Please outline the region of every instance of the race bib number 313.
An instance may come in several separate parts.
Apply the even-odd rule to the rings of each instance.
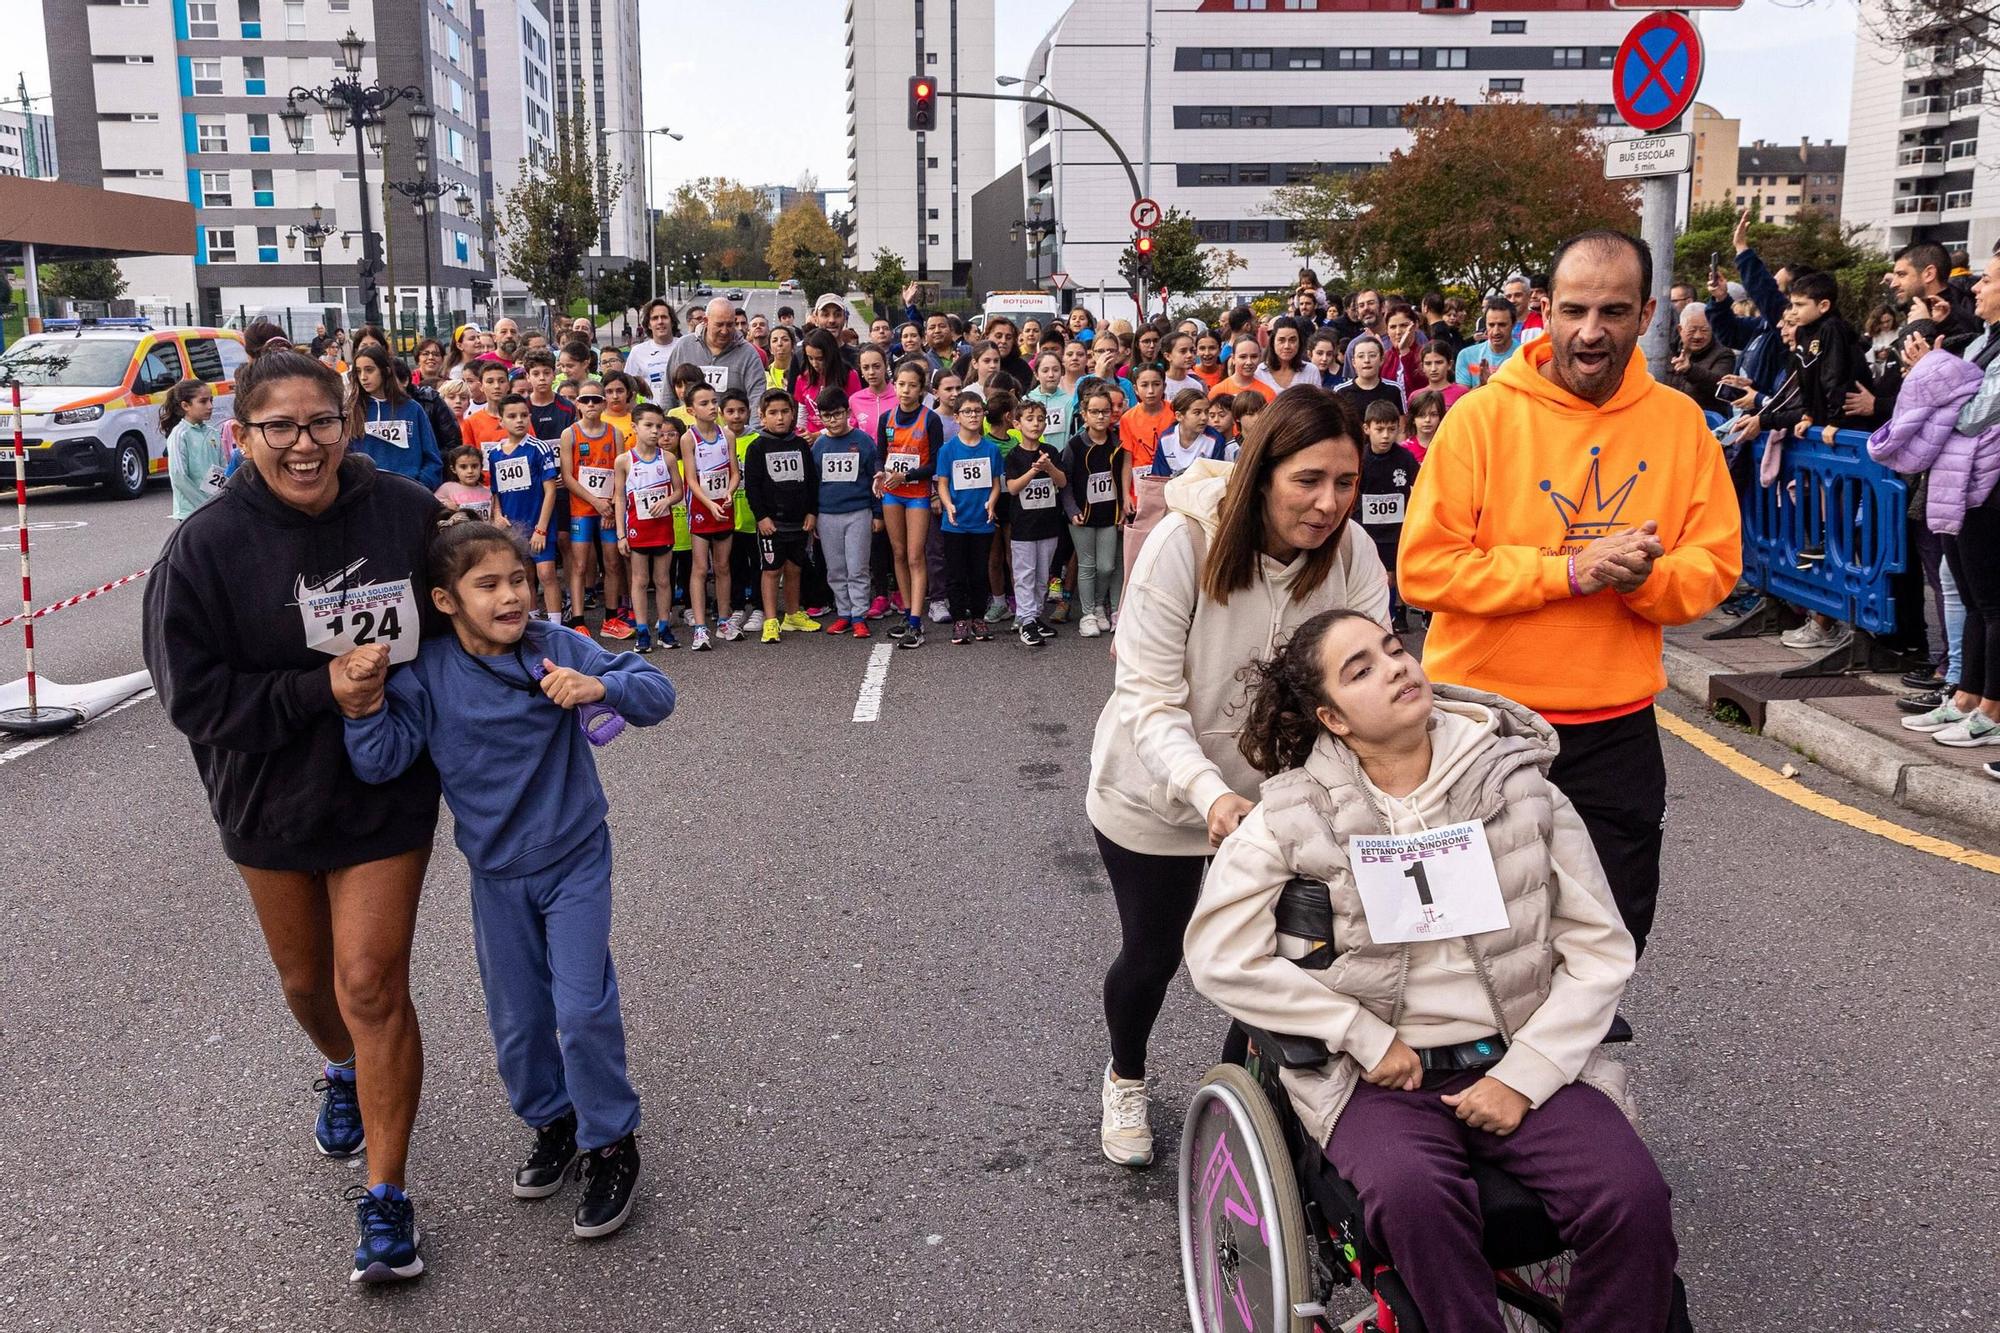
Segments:
[[[1506,928],[1509,918],[1482,823],[1466,821],[1407,835],[1356,835],[1349,840],[1348,856],[1373,939],[1379,943],[1402,943],[1456,938]]]

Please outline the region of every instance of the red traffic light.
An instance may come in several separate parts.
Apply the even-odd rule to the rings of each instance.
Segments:
[[[1136,253],[1141,260],[1150,258],[1154,250],[1154,238],[1148,234],[1141,234],[1135,239],[1134,248]]]
[[[910,130],[922,132],[935,130],[937,126],[937,89],[935,83],[926,76],[911,76],[908,86],[907,125]]]

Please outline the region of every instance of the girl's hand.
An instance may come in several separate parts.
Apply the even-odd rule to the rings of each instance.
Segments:
[[[1376,1086],[1413,1092],[1421,1085],[1423,1072],[1420,1059],[1416,1052],[1399,1037],[1393,1040],[1391,1046],[1378,1063],[1362,1075],[1365,1081]]]
[[[884,530],[884,522],[880,517],[876,517],[871,520],[871,534],[881,534]]]
[[[1498,1079],[1486,1075],[1462,1093],[1441,1096],[1442,1101],[1453,1108],[1457,1118],[1475,1128],[1504,1137],[1514,1132],[1531,1107],[1527,1098]]]
[[[329,665],[330,678],[335,701],[345,718],[358,719],[371,715],[382,708],[388,670],[389,649],[385,644],[373,643],[355,648],[334,659]]]
[[[551,659],[543,658],[545,674],[540,683],[542,691],[552,702],[565,709],[572,709],[581,704],[598,701],[605,697],[605,687],[600,679],[557,665]]]
[[[1080,512],[1071,518],[1072,524],[1079,527],[1085,526],[1088,517],[1087,513]]]
[[[1236,829],[1243,819],[1254,807],[1254,803],[1232,792],[1216,798],[1209,809],[1207,816],[1209,839],[1212,846],[1219,846],[1226,837]]]
[[[617,543],[617,548],[620,554],[628,557],[632,554],[628,536],[620,536]]]

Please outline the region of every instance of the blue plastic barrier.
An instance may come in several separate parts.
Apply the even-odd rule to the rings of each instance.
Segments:
[[[1815,429],[1806,440],[1783,438],[1783,456],[1776,484],[1768,487],[1751,482],[1742,503],[1742,549],[1745,580],[1769,595],[1876,634],[1893,634],[1897,621],[1890,576],[1903,570],[1907,559],[1906,524],[1907,488],[1900,477],[1868,456],[1865,432],[1838,430],[1827,443]],[[1751,445],[1754,476],[1774,432]],[[1800,553],[1808,548],[1825,552],[1823,558],[1801,562]]]

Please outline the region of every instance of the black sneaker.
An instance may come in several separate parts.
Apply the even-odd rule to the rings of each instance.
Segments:
[[[1039,635],[1045,640],[1052,640],[1058,637],[1058,630],[1046,621],[1039,618],[1032,622]]]
[[[974,640],[982,642],[989,641],[993,638],[991,623],[982,618],[976,618],[969,623],[969,629]]]
[[[617,1143],[585,1154],[578,1159],[577,1173],[584,1182],[584,1194],[573,1219],[573,1233],[580,1238],[598,1238],[610,1235],[620,1229],[630,1217],[635,1202],[640,1160],[635,1134],[629,1134]]]
[[[918,621],[906,622],[904,632],[896,641],[896,646],[900,649],[914,649],[921,648],[925,642],[923,623]]]
[[[906,617],[895,617],[892,624],[884,633],[890,640],[898,643],[910,633],[909,623]]]
[[[1982,771],[1990,778],[2000,781],[2000,761],[1990,761],[1982,766]]]
[[[958,620],[953,622],[953,631],[951,641],[952,646],[962,646],[972,642],[972,637],[969,622],[962,620]]]
[[[365,1134],[359,1109],[354,1070],[341,1068],[329,1064],[325,1068],[325,1076],[312,1086],[322,1097],[314,1132],[316,1148],[322,1155],[334,1158],[352,1157],[365,1148]]]
[[[526,1160],[515,1172],[512,1190],[515,1197],[527,1199],[545,1198],[559,1191],[570,1168],[578,1154],[576,1139],[576,1118],[573,1111],[536,1130],[536,1142]]]
[[[1918,714],[1927,713],[1940,706],[1946,699],[1941,691],[1925,691],[1906,696],[1898,697],[1895,702],[1897,708],[1905,713]]]
[[[1033,621],[1024,621],[1019,624],[1018,634],[1021,642],[1026,646],[1037,648],[1045,645],[1046,640],[1039,630],[1038,624]]]
[[[1915,670],[1902,675],[1900,682],[1906,688],[1921,692],[1935,692],[1941,690],[1947,683],[1933,670]]]
[[[414,1206],[400,1187],[383,1183],[370,1189],[352,1185],[342,1196],[356,1204],[358,1236],[350,1282],[380,1283],[416,1277],[425,1270],[417,1248],[421,1237],[414,1221]]]

